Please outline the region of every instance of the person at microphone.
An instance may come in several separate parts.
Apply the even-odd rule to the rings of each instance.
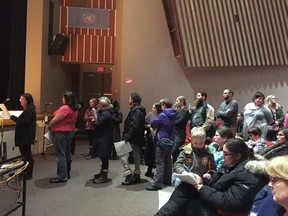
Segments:
[[[19,100],[23,110],[19,117],[17,117],[13,115],[10,116],[10,119],[16,122],[15,135],[15,145],[18,146],[21,154],[24,158],[25,161],[29,162],[29,164],[26,170],[26,178],[27,180],[32,179],[33,173],[33,168],[34,162],[32,157],[31,146],[31,145],[35,143],[36,127],[36,114],[34,102],[32,95],[29,93],[25,93],[21,95]]]
[[[57,163],[57,177],[49,180],[50,183],[56,183],[67,182],[70,177],[71,164],[72,160],[71,155],[71,143],[74,136],[75,130],[75,124],[77,119],[78,113],[78,105],[76,96],[70,91],[65,91],[62,97],[62,101],[63,105],[57,110],[53,113],[54,117],[48,124],[48,128],[51,132],[53,145],[54,147],[54,152],[56,157]]]

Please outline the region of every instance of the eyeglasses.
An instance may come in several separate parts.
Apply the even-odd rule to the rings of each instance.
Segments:
[[[275,177],[270,176],[270,182],[274,184],[280,181],[284,181],[286,180],[281,178]]]
[[[232,155],[235,155],[232,153],[228,153],[223,151],[223,155],[224,157]]]

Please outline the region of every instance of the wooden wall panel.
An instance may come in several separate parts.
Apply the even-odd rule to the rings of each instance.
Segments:
[[[175,47],[175,41],[179,41],[179,45],[181,56],[185,67],[206,67],[239,66],[255,66],[284,65],[288,64],[288,0],[174,0],[162,0],[165,10],[170,10],[173,15],[174,12],[176,22],[173,31],[177,31],[178,38],[172,38],[173,47]],[[170,28],[171,18],[168,24],[170,32],[173,30]],[[165,11],[166,17],[169,12]]]

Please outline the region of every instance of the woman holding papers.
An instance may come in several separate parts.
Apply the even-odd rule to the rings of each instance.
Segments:
[[[72,160],[71,155],[71,143],[74,136],[75,130],[75,124],[77,119],[78,113],[78,105],[77,100],[74,94],[70,91],[66,91],[62,97],[62,106],[57,110],[53,114],[54,116],[52,120],[48,123],[48,127],[51,132],[53,145],[54,147],[54,151],[57,161],[57,177],[49,180],[50,183],[56,183],[67,182],[70,177],[71,164]]]
[[[97,102],[96,98],[90,98],[89,102],[89,106],[85,112],[84,118],[86,131],[88,136],[89,146],[89,153],[86,159],[90,159],[95,157],[94,156],[92,150],[92,143],[94,135],[94,132],[95,128],[91,125],[93,119],[95,119],[95,114],[97,111]]]
[[[100,172],[94,176],[93,182],[96,184],[100,184],[103,183],[108,182],[109,179],[107,177],[109,169],[109,156],[110,156],[113,145],[113,139],[112,120],[112,116],[113,112],[112,107],[110,100],[106,97],[100,97],[98,100],[98,113],[96,118],[92,121],[92,125],[95,129],[94,137],[92,147],[95,151],[94,152],[96,157],[100,157],[102,163]]]
[[[247,162],[255,158],[243,140],[235,138],[227,140],[223,148],[224,165],[214,173],[210,180],[204,179],[195,174],[194,175],[198,184],[194,184],[194,185],[183,182],[175,189],[167,203],[158,211],[157,216],[200,215],[214,216],[219,215],[226,216],[230,215],[237,216],[247,215],[253,202],[254,197],[257,193],[268,181],[268,176],[266,176],[265,167],[266,163],[262,161],[256,161]]]
[[[15,135],[15,145],[18,146],[21,154],[24,157],[25,161],[29,162],[29,164],[26,171],[26,179],[32,179],[33,171],[33,164],[34,162],[32,158],[31,145],[35,143],[36,125],[36,114],[34,102],[32,95],[29,93],[25,93],[21,95],[19,100],[21,105],[23,109],[23,111],[19,117],[13,116],[15,115],[10,116],[10,119],[16,122]]]

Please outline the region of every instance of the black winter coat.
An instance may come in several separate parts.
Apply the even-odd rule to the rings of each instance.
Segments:
[[[97,121],[92,121],[92,124],[95,128],[94,132],[94,136],[92,144],[93,152],[93,156],[98,157],[108,157],[110,156],[113,145],[113,141],[112,120],[112,110],[100,110],[98,113],[97,117]]]
[[[229,169],[222,167],[217,171],[214,174],[208,184],[203,186],[199,191],[200,197],[201,202],[210,209],[226,211],[230,212],[245,213],[249,212],[251,208],[255,195],[259,192],[262,187],[267,184],[267,178],[263,178],[264,172],[263,175],[255,175],[249,171],[244,167],[247,162],[248,161],[244,161]],[[259,170],[256,171],[259,172]]]
[[[175,143],[177,143],[179,148],[182,144],[184,144],[186,136],[186,125],[190,117],[190,115],[189,111],[185,106],[183,109],[176,113],[176,116],[174,129]]]
[[[35,107],[36,106],[32,105],[31,106],[27,106],[27,108],[21,113],[19,117],[13,116],[13,114],[10,118],[10,119],[16,122],[15,135],[15,145],[18,146],[25,146],[30,145],[35,143],[36,127],[36,114]]]
[[[145,121],[146,111],[144,107],[139,104],[135,104],[130,108],[130,112],[129,112],[124,124],[123,139],[131,143],[131,144],[135,144],[140,146],[144,144],[145,142],[144,137],[145,125]]]

